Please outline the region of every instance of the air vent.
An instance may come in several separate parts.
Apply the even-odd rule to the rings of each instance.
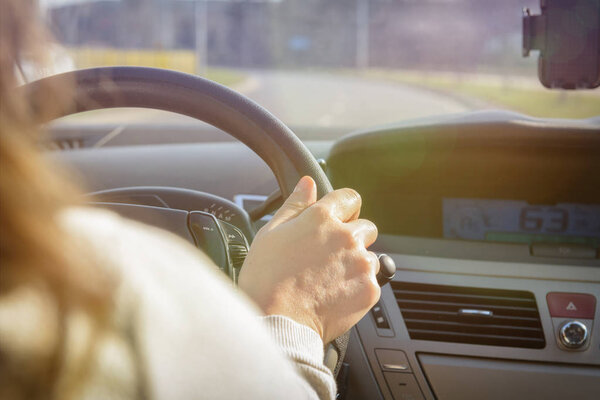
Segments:
[[[531,348],[539,349],[545,347],[545,342],[535,298],[531,292],[521,291],[424,284],[401,282],[392,282],[393,290],[411,339],[500,346]]]

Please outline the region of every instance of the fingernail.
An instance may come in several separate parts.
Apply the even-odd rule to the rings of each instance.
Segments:
[[[308,176],[303,176],[299,181],[296,186],[294,190],[294,192],[305,192],[311,189],[312,185],[314,184],[312,179]]]

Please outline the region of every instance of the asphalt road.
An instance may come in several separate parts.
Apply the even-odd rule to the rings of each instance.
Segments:
[[[392,83],[336,74],[294,72],[282,71],[252,73],[247,82],[239,87],[243,93],[265,107],[290,126],[300,126],[309,124],[320,127],[351,127],[358,128],[395,122],[407,119],[442,114],[461,112],[471,108],[464,103],[451,97],[423,89]]]
[[[337,74],[283,71],[250,71],[245,81],[233,88],[248,96],[273,113],[289,126],[308,126],[316,128],[348,128],[353,129],[391,123],[412,118],[466,111],[474,107],[467,102],[435,92],[405,85]],[[158,123],[189,123],[195,121],[189,118],[153,110],[112,109],[92,112],[69,117],[68,122],[79,123],[110,124]]]

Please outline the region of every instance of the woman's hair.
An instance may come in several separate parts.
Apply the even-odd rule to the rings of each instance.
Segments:
[[[49,36],[41,22],[37,0],[0,0],[0,266],[0,399],[62,397],[68,389],[58,384],[64,355],[66,320],[68,314],[75,310],[84,312],[98,322],[104,320],[108,310],[106,286],[89,280],[93,262],[86,258],[80,249],[75,248],[61,227],[59,217],[61,210],[77,202],[78,193],[41,154],[39,133],[32,109],[19,86],[24,63],[31,69],[43,71],[50,47]],[[69,86],[57,90],[45,87],[48,99],[36,113],[50,115],[68,100]]]

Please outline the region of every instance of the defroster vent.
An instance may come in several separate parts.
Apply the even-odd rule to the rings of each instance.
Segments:
[[[411,339],[526,348],[542,348],[546,345],[534,295],[530,292],[522,291],[399,282],[392,282],[393,290]]]

